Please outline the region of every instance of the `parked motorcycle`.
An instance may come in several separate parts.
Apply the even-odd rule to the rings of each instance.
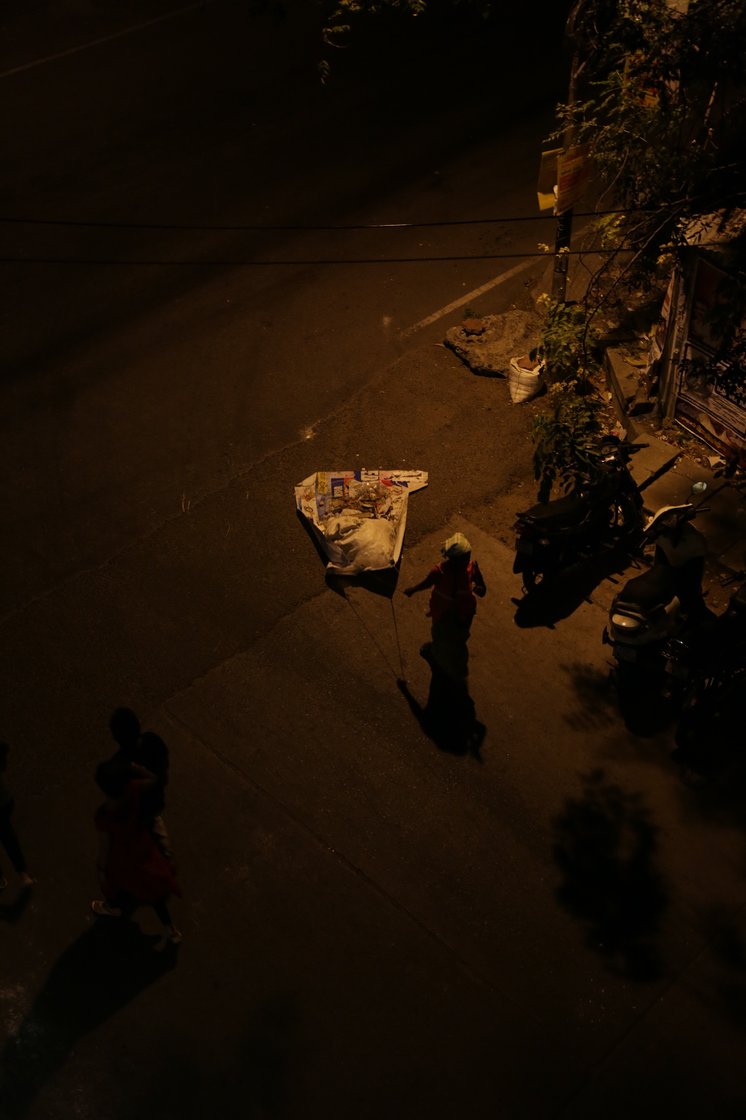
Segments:
[[[570,494],[545,503],[539,503],[518,514],[514,528],[516,533],[516,552],[513,571],[522,575],[524,588],[529,591],[580,560],[586,559],[623,542],[632,547],[636,545],[643,528],[642,499],[628,467],[632,453],[645,445],[628,445],[610,436],[602,445],[598,472],[582,480]]]
[[[684,701],[676,729],[676,749],[673,753],[674,760],[684,766],[703,772],[716,767],[732,755],[733,748],[743,748],[743,729],[744,691],[746,687],[746,584],[732,595],[725,613],[701,625],[668,649],[667,673],[684,682]]]
[[[690,522],[700,510],[689,502],[678,506],[662,507],[649,521],[643,535],[643,545],[655,543],[653,566],[627,582],[613,600],[602,640],[612,646],[617,682],[620,687],[629,684],[644,685],[649,693],[651,686],[659,687],[668,659],[669,641],[700,621],[702,614],[706,614],[701,590],[704,561],[707,549],[705,538]]]

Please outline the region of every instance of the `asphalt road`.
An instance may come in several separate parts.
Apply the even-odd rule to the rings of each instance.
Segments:
[[[341,52],[329,87],[320,86],[314,66],[320,49],[305,5],[295,6],[279,21],[272,6],[253,15],[247,5],[217,0],[142,26],[145,6],[128,4],[129,20],[105,6],[72,5],[85,24],[39,37],[51,15],[44,5],[19,20],[3,66],[2,130],[7,139],[2,216],[35,220],[5,223],[3,278],[4,506],[12,545],[1,613],[48,591],[86,566],[95,565],[237,477],[246,477],[269,456],[302,438],[407,346],[401,333],[522,261],[452,259],[535,250],[547,223],[366,230],[209,229],[195,227],[354,225],[375,222],[443,222],[493,216],[536,217],[534,188],[539,144],[551,125],[553,74],[564,69],[559,54],[517,98],[509,49],[496,66],[493,45],[464,34],[374,38],[352,54]]]
[[[9,142],[2,192],[5,222],[2,471],[6,547],[2,615],[3,737],[12,742],[18,825],[40,886],[23,908],[10,888],[1,910],[3,1074],[19,1115],[38,1120],[198,1117],[571,1117],[702,1113],[741,1115],[743,840],[738,799],[708,801],[672,781],[666,732],[642,741],[626,733],[607,688],[601,636],[608,586],[550,629],[516,627],[508,525],[530,490],[530,411],[509,405],[505,383],[474,377],[438,342],[463,309],[439,313],[470,293],[484,311],[525,305],[542,263],[492,285],[521,260],[398,260],[523,252],[548,239],[543,225],[408,228],[391,232],[214,228],[448,221],[504,214],[533,216],[537,148],[551,121],[543,93],[555,84],[548,23],[517,39],[429,31],[428,50],[406,34],[392,46],[384,31],[358,55],[342,54],[333,84],[322,91],[308,62],[317,48],[301,10],[216,2],[170,14],[167,4],[92,5],[30,5],[7,20],[1,124]],[[417,466],[430,472],[430,488],[413,496],[401,577],[410,583],[428,566],[449,526],[472,535],[490,587],[472,639],[472,693],[486,732],[480,759],[441,751],[423,733],[395,683],[403,675],[420,702],[428,685],[416,651],[427,627],[420,601],[324,587],[322,564],[294,516],[291,486],[316,468],[352,464]],[[91,770],[108,749],[107,715],[116,704],[129,703],[170,742],[173,774],[168,809],[185,895],[177,916],[186,937],[177,957],[98,927],[86,911],[94,887]],[[112,225],[39,225],[40,219]]]

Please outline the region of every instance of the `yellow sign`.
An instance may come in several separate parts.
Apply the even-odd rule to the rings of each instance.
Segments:
[[[558,157],[563,149],[558,148],[542,152],[537,187],[539,210],[550,210],[554,209],[556,198],[555,190],[558,179]]]

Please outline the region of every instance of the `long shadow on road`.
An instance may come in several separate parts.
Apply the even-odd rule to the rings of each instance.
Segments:
[[[153,939],[142,934],[134,923],[113,920],[97,922],[73,943],[56,962],[30,1010],[15,1033],[6,1043],[0,1056],[0,1098],[3,1118],[17,1120],[29,1114],[35,1097],[69,1057],[78,1041],[105,1021],[176,964],[177,950],[171,946],[160,952],[155,949]]]
[[[486,733],[486,726],[477,719],[475,706],[466,684],[452,684],[443,674],[433,670],[427,702],[424,707],[412,694],[406,681],[399,679],[397,685],[424,733],[439,749],[447,753],[463,756],[470,755],[478,762],[482,763],[481,749]]]

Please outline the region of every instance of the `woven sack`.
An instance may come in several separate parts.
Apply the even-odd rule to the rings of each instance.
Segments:
[[[525,368],[521,363],[527,363],[531,360],[525,355],[518,358],[511,357],[508,378],[509,390],[513,403],[522,403],[536,397],[543,387],[544,362],[532,369]]]

